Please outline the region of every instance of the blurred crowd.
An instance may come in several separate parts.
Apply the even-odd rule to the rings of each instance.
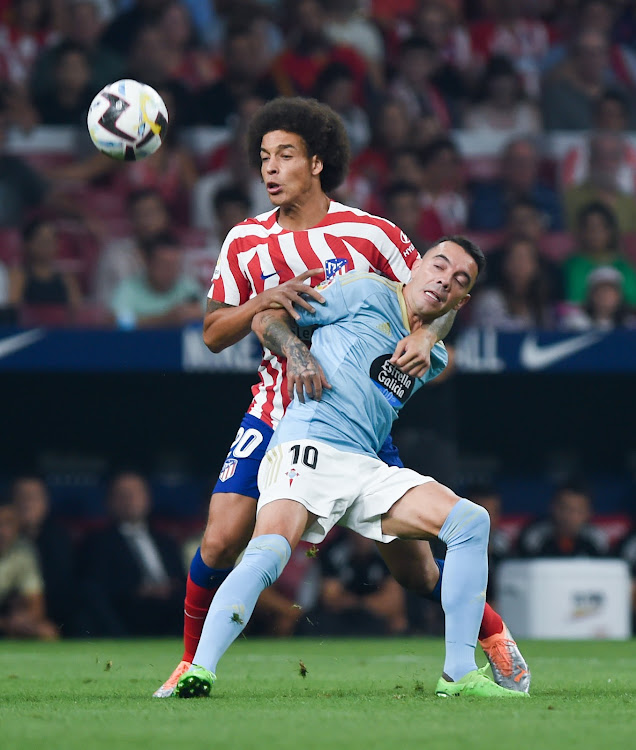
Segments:
[[[115,473],[104,488],[103,515],[89,525],[76,518],[65,518],[56,513],[49,486],[40,475],[14,476],[0,505],[0,636],[52,640],[62,637],[180,636],[187,566],[200,540],[203,520],[195,527],[163,522],[155,512],[152,487],[146,476],[130,469]],[[382,635],[442,632],[443,622],[440,606],[406,593],[391,577],[372,541],[338,527],[319,548],[303,542],[295,551],[281,578],[261,595],[249,633],[264,636],[316,635]],[[514,558],[623,558],[630,567],[634,590],[634,622],[636,626],[636,525],[599,515],[590,486],[578,477],[555,486],[544,516],[516,518],[505,515],[500,491],[493,485],[466,486],[464,494],[487,509],[491,517],[489,601],[496,600],[498,568],[503,560]]]
[[[350,137],[353,159],[349,177],[332,198],[392,219],[421,249],[444,233],[465,232],[480,243],[492,261],[460,323],[512,331],[533,328],[577,330],[636,326],[636,99],[636,2],[625,0],[0,0],[0,323],[121,326],[178,326],[201,318],[206,291],[225,234],[234,223],[271,208],[258,174],[249,169],[243,147],[246,122],[263,103],[278,95],[314,96],[341,115]],[[169,136],[156,154],[140,162],[119,164],[98,153],[88,139],[84,118],[91,100],[104,84],[128,76],[152,85],[163,96],[170,114]]]

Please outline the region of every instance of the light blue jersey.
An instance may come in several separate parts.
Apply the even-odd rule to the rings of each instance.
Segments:
[[[315,314],[298,308],[301,317],[297,326],[319,326],[313,334],[311,351],[322,367],[332,390],[323,390],[321,401],[307,400],[304,405],[295,398],[277,428],[269,445],[270,449],[283,442],[311,438],[325,442],[343,451],[366,454],[376,457],[403,405],[415,391],[441,373],[448,363],[448,356],[443,343],[436,343],[431,352],[431,365],[423,378],[416,379],[403,373],[389,362],[398,341],[411,333],[401,284],[375,274],[354,271],[335,278],[319,290],[325,299],[325,304],[315,304]]]

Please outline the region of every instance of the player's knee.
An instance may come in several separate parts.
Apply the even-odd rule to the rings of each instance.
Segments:
[[[244,529],[233,526],[225,526],[214,524],[207,527],[201,545],[201,555],[205,563],[211,567],[220,568],[231,567],[244,549],[250,536],[251,529]]]

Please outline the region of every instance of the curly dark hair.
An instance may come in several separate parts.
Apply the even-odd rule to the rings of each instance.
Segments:
[[[265,104],[254,116],[249,125],[247,143],[249,161],[255,167],[260,168],[261,163],[260,152],[262,139],[265,134],[277,130],[293,133],[301,137],[306,144],[308,156],[318,156],[324,164],[320,177],[322,190],[327,193],[334,190],[343,182],[348,170],[350,159],[350,148],[347,134],[341,119],[329,106],[314,99],[299,97],[278,97]]]

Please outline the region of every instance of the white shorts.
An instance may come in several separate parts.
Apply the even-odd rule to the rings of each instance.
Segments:
[[[342,451],[320,441],[303,439],[280,444],[266,453],[261,463],[258,475],[259,499],[258,510],[270,502],[280,499],[291,499],[300,503],[311,513],[317,516],[317,520],[307,530],[302,538],[313,543],[321,542],[335,524],[342,525],[368,538],[386,543],[393,541],[396,537],[382,533],[381,518],[409,489],[434,480],[410,469],[389,466],[379,459],[366,455]]]

